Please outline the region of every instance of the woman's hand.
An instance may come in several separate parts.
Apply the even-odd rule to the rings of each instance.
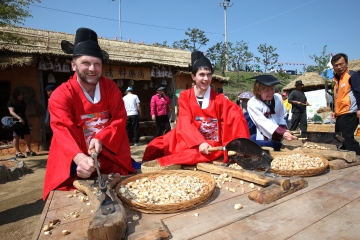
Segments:
[[[20,117],[19,122],[23,125],[25,125],[25,121],[21,118]]]
[[[205,142],[199,145],[199,152],[203,154],[210,154],[210,151],[209,153],[208,148],[212,147],[211,145],[206,142]]]
[[[152,120],[155,121],[155,115],[152,115]]]
[[[288,132],[286,132],[283,134],[283,138],[289,141],[296,140],[297,138],[297,137]]]

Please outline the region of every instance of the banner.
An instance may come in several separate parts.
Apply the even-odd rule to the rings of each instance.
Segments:
[[[325,107],[327,106],[325,89],[321,89],[321,90],[310,91],[308,92],[304,92],[307,99],[307,102],[312,106],[308,106],[306,107],[307,111],[307,117],[308,119],[314,117],[314,115],[319,108],[321,107]]]
[[[116,79],[121,79],[142,80],[151,80],[150,72],[150,68],[143,67],[143,68],[130,67],[116,66],[104,66],[103,71],[103,76],[113,80]]]

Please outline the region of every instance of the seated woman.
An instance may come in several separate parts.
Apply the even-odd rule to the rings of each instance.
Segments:
[[[271,75],[260,75],[253,78],[257,80],[254,82],[253,92],[254,96],[248,101],[247,110],[257,129],[256,138],[254,140],[261,146],[265,146],[272,147],[275,151],[279,151],[282,145],[281,141],[283,138],[290,141],[298,138],[286,131],[286,121],[284,117],[287,114],[283,104],[281,96],[275,93],[274,86],[280,83],[278,79]]]
[[[175,128],[166,134],[158,137],[151,141],[147,147],[144,154],[143,160],[152,160],[157,159],[160,165],[164,166],[172,164],[178,164],[193,165],[199,162],[207,162],[215,160],[223,155],[222,151],[212,152],[207,151],[209,147],[224,146],[232,140],[240,137],[245,138],[249,138],[249,133],[248,126],[240,107],[228,99],[223,94],[219,94],[211,88],[213,70],[211,62],[204,56],[202,52],[197,51],[192,53],[191,58],[192,63],[191,70],[191,76],[196,85],[191,88],[181,92],[178,100],[179,110],[179,115]],[[223,161],[227,161],[226,153]]]

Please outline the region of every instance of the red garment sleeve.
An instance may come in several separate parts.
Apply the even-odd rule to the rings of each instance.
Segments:
[[[67,87],[60,88],[53,92],[49,100],[49,104],[48,108],[51,116],[50,120],[53,133],[56,138],[52,141],[56,141],[57,149],[61,149],[62,155],[63,153],[65,157],[62,159],[69,159],[69,161],[66,168],[70,170],[70,165],[72,160],[76,154],[83,152],[83,149],[86,149],[85,141],[79,138],[80,136],[84,136],[82,129],[76,126],[76,122],[80,121],[75,121],[76,115],[75,117],[74,105],[77,104],[73,102],[72,89],[70,85],[65,86]]]
[[[218,111],[220,113],[222,136],[221,134],[222,143],[225,147],[231,140],[238,138],[250,138],[250,135],[248,125],[243,113],[240,107],[228,99],[223,95],[218,95],[217,97],[221,103],[217,107],[219,108]]]

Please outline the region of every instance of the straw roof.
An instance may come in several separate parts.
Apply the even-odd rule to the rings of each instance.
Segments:
[[[290,91],[294,89],[295,89],[295,82],[299,80],[301,80],[304,85],[302,89],[305,91],[308,90],[323,88],[324,88],[325,84],[324,84],[326,80],[328,83],[328,85],[330,85],[332,81],[325,78],[319,75],[318,73],[314,72],[305,72],[304,74],[298,77],[285,86],[283,88],[284,91]]]
[[[23,55],[0,55],[0,69],[5,69],[8,67],[13,66],[17,66],[21,67],[24,66],[28,66],[32,64],[33,61],[34,63],[34,57],[30,55],[29,56]]]
[[[212,79],[216,80],[223,83],[226,82],[226,84],[229,80],[229,77],[224,77],[217,75],[212,75]],[[179,71],[175,74],[178,75],[189,75],[192,73],[185,71]]]
[[[357,60],[352,60],[348,62],[348,67],[353,70],[356,71],[360,72],[360,59],[355,59]]]
[[[109,63],[128,64],[156,64],[171,67],[184,68],[188,68],[188,65],[191,61],[191,54],[189,51],[179,50],[137,43],[126,42],[99,38],[98,41],[101,48],[109,53]],[[0,49],[4,52],[9,52],[20,53],[26,55],[32,55],[36,54],[41,55],[49,55],[62,57],[70,57],[72,56],[63,52],[60,46],[61,40],[66,40],[73,43],[75,38],[75,34],[70,34],[36,29],[5,26],[7,27],[0,27],[0,32],[10,32],[26,39],[19,44],[0,41]]]

